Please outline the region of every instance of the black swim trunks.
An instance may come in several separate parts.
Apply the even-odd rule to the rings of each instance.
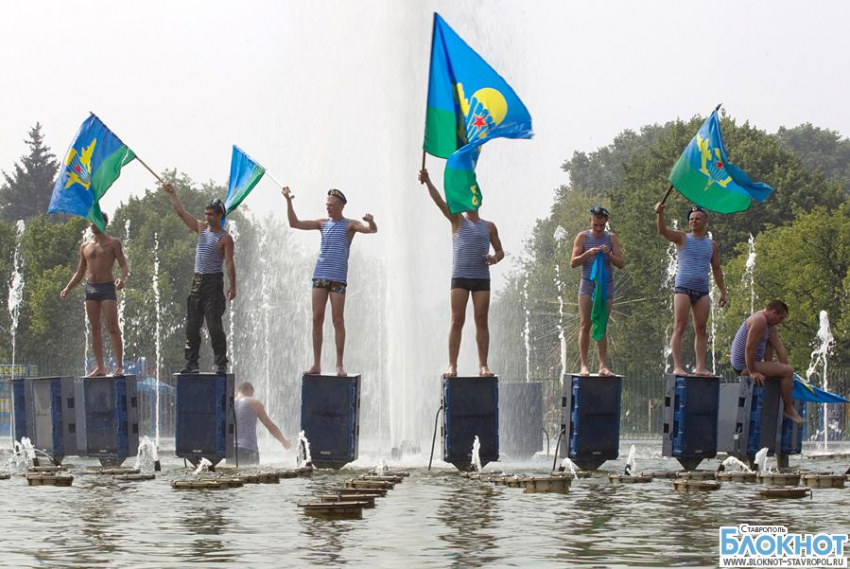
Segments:
[[[451,278],[451,289],[464,289],[470,292],[475,292],[490,291],[490,279],[470,278]]]
[[[117,301],[115,283],[110,281],[111,282],[99,283],[86,283],[85,300],[98,302],[108,300]]]
[[[694,304],[702,298],[708,295],[708,292],[695,291],[695,290],[683,287],[674,287],[674,294],[686,294],[689,298],[692,304]]]

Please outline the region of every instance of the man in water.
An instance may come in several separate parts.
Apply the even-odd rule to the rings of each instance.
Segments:
[[[262,402],[254,397],[254,386],[248,381],[241,383],[237,388],[234,401],[236,420],[236,432],[237,438],[236,442],[238,465],[260,464],[256,433],[257,419],[264,425],[271,435],[281,443],[284,449],[290,449],[291,442],[285,437],[275,423],[269,418]]]
[[[114,376],[123,376],[123,343],[119,324],[116,291],[123,289],[129,270],[120,240],[106,235],[93,223],[89,226],[94,236],[93,241],[80,245],[77,271],[60,294],[61,300],[65,300],[70,289],[74,287],[86,276],[85,307],[91,330],[91,337],[96,366],[86,377],[106,376],[107,372],[104,362],[101,323],[101,315],[105,318],[115,360]],[[113,271],[116,261],[120,268],[120,277],[114,280]],[[108,225],[108,216],[104,213],[104,220]]]
[[[490,296],[490,277],[489,266],[498,263],[505,256],[495,223],[481,219],[477,211],[452,214],[448,206],[430,179],[427,169],[419,171],[419,181],[427,186],[430,197],[451,224],[453,245],[453,258],[451,288],[450,292],[451,320],[449,336],[449,366],[443,377],[456,377],[458,360],[468,300],[471,294],[473,304],[479,362],[479,372],[481,377],[490,377],[494,375],[488,367],[489,341],[488,319]],[[491,244],[495,254],[490,254]]]
[[[693,313],[694,330],[695,336],[694,345],[696,364],[695,374],[701,376],[710,376],[711,372],[707,369],[706,362],[707,338],[706,326],[710,310],[709,287],[709,270],[712,274],[721,295],[717,304],[721,308],[726,305],[726,290],[719,258],[719,247],[707,235],[708,216],[700,206],[692,206],[688,212],[688,223],[691,231],[687,233],[666,227],[664,219],[665,204],[657,203],[655,209],[658,233],[677,246],[677,269],[674,286],[674,328],[671,340],[671,349],[674,366],[674,374],[683,376],[687,374],[681,362],[682,338],[687,327],[690,313]]]
[[[613,299],[613,278],[611,268],[612,264],[621,270],[625,266],[619,242],[616,235],[605,229],[609,218],[609,212],[603,207],[590,208],[590,229],[578,234],[574,242],[571,259],[571,268],[582,267],[578,301],[580,318],[579,343],[581,366],[580,375],[589,376],[588,355],[591,332],[591,313],[593,304],[592,297],[596,284],[590,277],[593,264],[599,253],[603,254],[608,276],[605,289],[608,300],[608,319]],[[599,365],[598,374],[604,376],[612,375],[607,365],[607,334],[597,342]]]
[[[176,213],[190,230],[198,234],[193,282],[187,304],[186,341],[185,352],[186,366],[179,372],[185,374],[198,373],[202,325],[205,319],[214,354],[214,372],[222,374],[227,372],[226,336],[222,322],[225,306],[223,266],[226,266],[229,284],[227,299],[233,301],[236,297],[236,272],[234,262],[234,241],[222,225],[226,207],[220,199],[212,200],[205,208],[205,220],[198,220],[185,210],[170,182],[162,185]]]
[[[788,315],[788,307],[782,300],[773,300],[763,309],[753,314],[744,321],[735,335],[731,348],[731,365],[737,374],[751,377],[755,385],[764,385],[766,378],[779,380],[785,416],[798,424],[804,424],[805,420],[800,416],[793,405],[794,369],[788,363],[787,353],[779,335],[778,327]],[[765,356],[773,353],[779,361],[772,361],[772,356]]]
[[[292,202],[293,196],[288,186],[284,187],[281,194],[286,198],[289,226],[296,229],[321,231],[321,242],[319,254],[312,278],[312,304],[313,320],[312,333],[314,361],[312,366],[304,374],[321,374],[321,356],[323,340],[323,328],[326,306],[330,299],[336,344],[336,376],[347,376],[343,363],[346,332],[344,320],[344,312],[348,264],[351,243],[356,233],[372,234],[378,231],[372,215],[367,213],[362,219],[365,223],[343,217],[342,212],[348,200],[339,189],[328,190],[325,206],[328,217],[312,220],[299,220],[294,210]]]

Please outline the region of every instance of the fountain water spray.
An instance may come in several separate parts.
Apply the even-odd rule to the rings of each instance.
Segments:
[[[565,471],[568,467],[574,479],[578,479],[578,471],[575,464],[569,457],[565,457],[562,461],[558,471]]]
[[[145,436],[141,438],[138,446],[137,457],[134,466],[135,469],[140,470],[150,461],[152,464],[154,471],[161,471],[161,466],[160,461],[155,443],[149,437]]]
[[[736,467],[741,471],[746,472],[753,472],[751,468],[746,464],[737,458],[733,456],[728,456],[721,464],[721,471],[733,466]],[[763,459],[766,460],[766,452]]]
[[[677,249],[675,244],[671,242],[668,244],[666,252],[667,256],[667,264],[662,287],[673,291],[677,269]],[[672,352],[671,344],[672,332],[672,324],[665,329],[665,343],[662,350],[663,366],[666,372],[670,372],[670,359]],[[669,304],[671,317],[670,321],[672,322],[673,308],[673,295],[671,295]],[[673,220],[673,229],[678,231],[678,220]]]
[[[154,233],[154,269],[152,288],[153,286],[156,319],[155,328],[156,335],[155,342],[156,359],[155,380],[155,446],[159,447],[160,441],[160,372],[162,364],[161,335],[161,300],[159,284],[159,271],[160,267],[159,256],[159,247],[158,232]]]
[[[531,347],[530,336],[530,313],[528,293],[528,275],[526,273],[523,284],[523,300],[525,317],[525,321],[523,333],[525,347],[526,365],[526,382],[530,381],[530,358]]]
[[[835,340],[831,332],[829,320],[827,311],[823,310],[819,312],[819,328],[817,334],[817,341],[819,344],[811,354],[811,362],[807,372],[807,379],[811,383],[816,372],[819,365],[822,371],[822,389],[828,392],[828,357],[831,353],[835,344]],[[827,404],[823,403],[823,422],[824,450],[827,450],[828,440],[828,429],[829,429]]]
[[[85,332],[84,347],[84,357],[82,369],[82,375],[88,374],[89,347],[91,343],[91,329],[85,304],[83,302],[83,319]],[[88,224],[82,232],[82,244],[86,244],[92,242],[94,238],[94,234]]]
[[[22,302],[24,285],[23,262],[21,251],[21,246],[22,238],[26,227],[24,220],[19,220],[16,225],[16,241],[13,259],[13,270],[9,287],[7,307],[11,318],[11,324],[10,329],[12,356],[11,360],[13,373],[14,375],[14,371],[16,352],[16,334],[20,312],[20,307]]]
[[[119,326],[124,343],[127,344],[125,328],[126,294],[120,294],[118,302],[118,318]],[[131,220],[128,218],[125,222],[124,231],[124,251],[129,265],[129,257],[128,252],[130,237]],[[119,363],[123,365],[123,361]]]
[[[558,323],[560,347],[560,352],[561,372],[559,377],[563,377],[566,372],[567,358],[567,347],[566,338],[564,330],[564,311],[563,292],[564,284],[560,276],[560,264],[556,259],[555,266],[555,283],[558,296],[558,312],[559,316]],[[559,225],[554,232],[554,238],[560,250],[568,240],[568,233],[563,227]]]
[[[626,462],[624,474],[627,476],[633,476],[637,473],[635,456],[636,454],[636,448],[633,443],[630,448],[628,456]]]
[[[709,278],[709,283],[710,322],[710,350],[712,370],[712,374],[716,376],[716,338],[717,334],[716,305],[717,287],[713,278]],[[710,230],[707,234],[709,240],[713,240],[713,236]]]
[[[235,320],[234,315],[234,304],[231,300],[229,303],[229,333],[228,338],[230,339],[229,344],[229,352],[228,356],[231,364],[231,369],[235,369],[236,365],[236,346],[234,324]],[[235,246],[239,236],[238,226],[235,220],[229,220],[227,223],[228,231],[232,238]]]
[[[472,451],[472,468],[477,472],[482,472],[482,467],[480,459],[480,441],[478,436],[476,435],[473,442]]]
[[[749,286],[750,298],[750,315],[754,312],[755,301],[754,282],[754,273],[756,258],[755,240],[753,235],[749,233],[748,246],[748,256],[746,260],[744,273],[742,277],[742,286]]]
[[[310,449],[310,444],[303,430],[299,432],[298,439],[298,450],[296,460],[296,464],[298,468],[303,468],[312,467],[312,459]]]
[[[771,471],[767,466],[768,448],[766,447],[759,450],[756,454],[754,458],[754,463],[756,464],[758,473],[765,474]]]
[[[204,457],[202,457],[198,464],[196,469],[194,472],[195,475],[198,475],[202,473],[209,472],[212,464],[209,460]]]
[[[378,461],[375,470],[376,475],[383,476],[387,471],[387,466],[386,462],[382,456]]]

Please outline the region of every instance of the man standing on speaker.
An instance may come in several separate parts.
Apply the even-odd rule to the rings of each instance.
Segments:
[[[481,377],[493,377],[488,365],[489,345],[489,326],[488,321],[490,297],[490,276],[489,267],[504,259],[504,253],[495,223],[481,219],[477,211],[471,211],[453,214],[430,179],[427,169],[423,168],[418,175],[419,182],[426,185],[431,198],[446,218],[450,221],[452,230],[453,252],[452,274],[450,294],[451,318],[449,337],[449,366],[443,377],[456,377],[459,353],[468,300],[472,296],[479,362],[479,372]],[[492,245],[495,254],[489,254]]]
[[[179,372],[185,374],[198,373],[201,338],[201,327],[205,319],[210,337],[214,354],[214,372],[222,374],[227,372],[226,336],[222,322],[225,306],[223,266],[227,269],[229,285],[227,299],[233,301],[236,297],[236,273],[233,256],[235,243],[230,235],[222,226],[225,209],[224,203],[219,199],[212,200],[205,208],[205,221],[199,220],[187,212],[176,195],[174,187],[169,183],[164,183],[163,187],[175,211],[188,228],[199,235],[196,251],[194,275],[187,305],[186,339],[185,352],[186,366]]]
[[[129,269],[120,240],[109,236],[102,232],[93,222],[90,227],[94,237],[91,242],[83,243],[80,247],[77,271],[59,295],[63,302],[67,297],[69,290],[76,286],[85,275],[86,280],[85,299],[85,308],[92,332],[91,338],[96,367],[86,375],[89,377],[105,376],[107,372],[104,362],[101,323],[101,314],[105,318],[111,341],[115,361],[114,376],[123,376],[123,343],[119,324],[116,291],[123,289],[129,273]],[[120,278],[114,279],[113,272],[116,261],[120,268]],[[108,217],[104,212],[103,217],[108,225]]]
[[[236,444],[238,464],[243,465],[260,464],[256,433],[256,426],[258,418],[273,437],[279,441],[285,449],[290,449],[291,441],[285,437],[277,426],[267,415],[263,403],[253,397],[254,393],[254,386],[248,381],[241,383],[237,388],[234,403],[236,419]]]
[[[378,231],[372,215],[367,213],[362,219],[365,223],[343,217],[342,212],[348,200],[339,189],[332,189],[327,192],[325,207],[328,217],[314,220],[299,220],[294,210],[292,202],[293,197],[289,187],[283,187],[282,194],[286,200],[289,226],[296,229],[321,231],[320,253],[312,276],[312,306],[313,320],[312,333],[314,361],[312,366],[304,374],[321,374],[321,355],[323,340],[323,329],[326,306],[330,299],[336,344],[336,376],[347,376],[343,363],[344,348],[346,335],[344,319],[345,296],[347,287],[347,275],[350,246],[356,233],[372,234]]]

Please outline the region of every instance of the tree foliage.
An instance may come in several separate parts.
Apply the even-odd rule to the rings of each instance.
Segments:
[[[49,205],[55,177],[59,166],[55,156],[44,143],[40,122],[29,131],[29,138],[25,141],[30,149],[29,154],[21,157],[20,162],[15,165],[11,174],[3,172],[4,182],[0,189],[0,218],[7,221],[14,222],[20,219],[25,220],[45,212]]]

